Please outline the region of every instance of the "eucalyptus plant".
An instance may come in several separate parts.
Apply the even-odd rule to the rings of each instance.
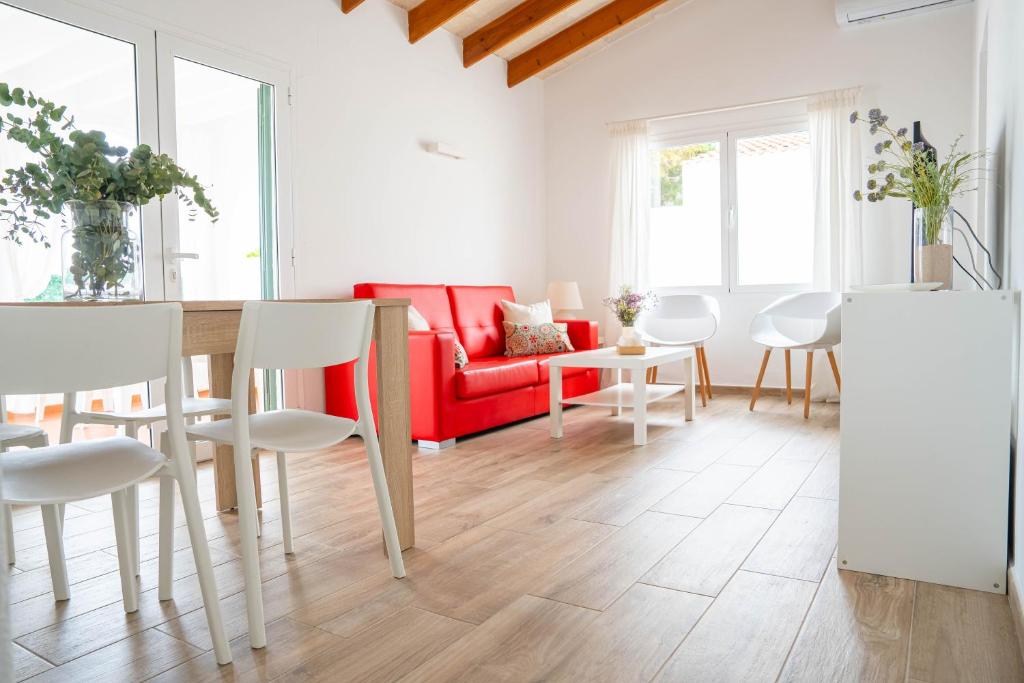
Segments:
[[[976,175],[982,171],[978,163],[986,156],[986,152],[963,152],[958,148],[962,136],[956,138],[942,162],[920,142],[914,143],[908,136],[908,130],[905,126],[894,130],[888,123],[888,118],[878,107],[869,110],[866,120],[854,111],[850,116],[851,125],[862,122],[868,125],[871,135],[880,134],[884,139],[875,144],[874,151],[879,158],[868,166],[869,178],[866,183],[866,194],[858,189],[854,194],[854,199],[878,202],[890,197],[907,199],[924,211],[924,237],[926,244],[934,244],[937,240],[943,221],[953,199],[976,189]]]
[[[188,206],[191,220],[201,208],[214,222],[219,215],[197,178],[179,167],[167,154],[157,154],[145,143],[130,149],[109,144],[103,131],[79,131],[66,108],[22,88],[0,83],[0,128],[0,132],[39,156],[18,168],[7,168],[0,177],[0,237],[21,245],[26,240],[51,247],[45,221],[64,212],[65,206],[71,207],[74,255],[70,270],[79,289],[94,290],[116,285],[134,267],[122,205],[140,206],[173,193]]]

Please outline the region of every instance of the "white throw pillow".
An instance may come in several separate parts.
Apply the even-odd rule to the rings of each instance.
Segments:
[[[410,305],[408,309],[408,327],[410,331],[429,331],[430,329],[429,323],[425,319],[414,306]]]
[[[504,321],[514,323],[537,325],[554,322],[549,300],[531,304],[519,304],[502,299],[500,303],[504,317]]]

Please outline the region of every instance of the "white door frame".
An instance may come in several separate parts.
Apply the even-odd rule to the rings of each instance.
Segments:
[[[274,87],[274,143],[275,161],[278,295],[282,299],[294,297],[293,227],[292,223],[289,95],[291,76],[287,68],[237,54],[168,32],[157,30],[156,35],[156,67],[159,78],[158,94],[160,151],[174,157],[177,149],[176,131],[174,61],[177,57],[268,84]],[[179,251],[178,201],[173,196],[162,202],[164,261],[164,290],[168,299],[179,300],[182,293],[177,261],[167,255]]]

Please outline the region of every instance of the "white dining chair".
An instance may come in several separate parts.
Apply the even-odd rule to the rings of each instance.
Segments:
[[[232,418],[187,427],[188,438],[233,444],[242,554],[251,647],[263,648],[266,642],[257,541],[256,504],[252,469],[243,454],[253,454],[259,449],[276,452],[284,552],[293,553],[286,459],[291,454],[321,450],[335,445],[355,434],[361,435],[365,446],[392,573],[397,579],[406,576],[369,397],[368,369],[374,310],[372,302],[309,303],[249,301],[243,305],[232,378]],[[354,386],[358,410],[358,421],[305,410],[285,409],[250,415],[248,408],[249,377],[251,369],[293,369],[320,368],[345,363],[355,360]],[[170,566],[161,565],[161,573],[171,574]]]
[[[75,426],[81,424],[105,425],[123,429],[125,436],[137,439],[140,429],[167,420],[167,410],[165,404],[138,410],[131,410],[130,398],[120,403],[127,404],[110,412],[97,412],[79,409],[77,391],[64,394],[60,436],[60,443],[71,443]],[[181,371],[184,383],[184,396],[182,400],[182,408],[186,424],[192,424],[200,417],[230,414],[231,406],[230,399],[195,397],[192,359],[184,356],[181,360]],[[128,494],[129,500],[129,534],[135,547],[136,576],[139,572],[137,547],[139,533],[138,490],[133,486]],[[195,445],[189,445],[193,461],[195,460]]]
[[[643,315],[638,325],[643,340],[649,346],[694,347],[702,405],[706,406],[708,400],[712,398],[712,388],[704,343],[714,336],[720,323],[721,315],[719,302],[711,296],[694,294],[660,295],[657,307]],[[654,367],[649,372],[648,382],[657,383],[658,368]]]
[[[167,457],[133,438],[118,436],[5,453],[2,459],[4,482],[2,503],[41,506],[55,599],[64,600],[70,598],[58,506],[99,496],[111,495],[121,588],[126,613],[138,611],[134,548],[129,538],[127,490],[152,476],[168,477],[179,485],[210,633],[218,663],[230,663],[231,655],[223,624],[195,479],[185,439],[180,364],[182,341],[182,308],[177,303],[116,306],[42,307],[0,305],[0,329],[17,330],[17,334],[0,335],[0,394],[63,393],[92,390],[166,378]],[[69,346],[68,339],[80,340]]]
[[[804,402],[804,418],[809,418],[813,359],[814,350],[826,350],[837,388],[841,390],[841,380],[833,349],[841,340],[841,294],[834,292],[806,292],[782,297],[755,315],[750,326],[750,334],[753,341],[766,347],[753,391],[749,409],[753,412],[772,349],[785,349],[785,360],[787,403],[792,404],[791,350],[807,350],[806,379]]]
[[[35,425],[12,424],[7,421],[7,409],[5,397],[0,394],[0,455],[12,447],[24,447],[31,448],[48,446],[48,437],[44,430]],[[0,510],[4,517],[4,522],[6,538],[5,549],[8,565],[14,565],[16,561],[16,554],[14,541],[13,520],[12,510],[10,506],[3,506]]]

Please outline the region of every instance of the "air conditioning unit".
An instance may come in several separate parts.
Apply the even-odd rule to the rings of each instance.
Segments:
[[[840,26],[895,19],[926,11],[940,9],[969,3],[974,0],[836,0],[836,15],[837,21]]]

